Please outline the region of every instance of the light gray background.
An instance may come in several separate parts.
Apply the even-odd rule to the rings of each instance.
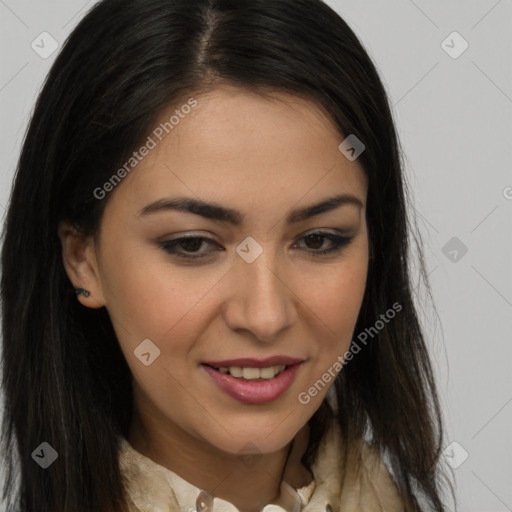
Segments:
[[[461,512],[512,512],[512,388],[510,366],[512,359],[512,44],[512,2],[508,0],[455,1],[397,0],[382,1],[332,0],[328,3],[338,11],[360,38],[376,64],[390,96],[406,160],[406,170],[425,247],[428,269],[441,326],[426,307],[422,317],[435,365],[448,432],[446,445],[458,443],[448,456],[454,469]],[[92,3],[75,0],[0,0],[0,73],[1,137],[0,214],[4,213],[19,150],[35,98],[56,53],[44,60],[30,46],[46,30],[61,44]],[[446,38],[456,30],[470,47],[455,59],[444,50],[458,53],[462,46],[459,36]],[[465,255],[460,250],[461,242],[469,249]],[[455,246],[445,245],[455,236]],[[460,463],[466,451],[467,459]]]

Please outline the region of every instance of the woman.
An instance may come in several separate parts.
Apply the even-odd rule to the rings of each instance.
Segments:
[[[2,258],[4,417],[2,442],[11,479],[17,453],[21,470],[19,491],[8,481],[5,490],[11,504],[29,512],[218,511],[443,511],[441,453],[444,432],[430,361],[414,306],[408,268],[408,226],[399,148],[386,94],[370,58],[344,20],[319,0],[102,0],[76,27],[56,60],[41,93],[25,139],[6,220]]]

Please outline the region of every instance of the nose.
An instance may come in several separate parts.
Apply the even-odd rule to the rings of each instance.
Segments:
[[[231,329],[239,331],[247,330],[260,341],[271,342],[280,336],[283,330],[290,327],[297,320],[296,296],[293,292],[293,286],[290,276],[283,271],[282,267],[277,265],[275,259],[270,252],[265,250],[253,263],[248,263],[241,258],[236,261],[230,273],[229,286],[229,298],[226,302],[224,309],[224,317],[226,322]]]

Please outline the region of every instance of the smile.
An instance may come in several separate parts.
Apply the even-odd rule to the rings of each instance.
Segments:
[[[293,383],[301,366],[302,362],[289,365],[276,365],[265,367],[222,366],[218,368],[204,363],[199,366],[207,373],[215,385],[228,396],[244,404],[261,404],[275,400],[285,393]]]

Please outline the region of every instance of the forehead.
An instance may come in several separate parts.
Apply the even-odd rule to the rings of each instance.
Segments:
[[[338,146],[344,137],[320,108],[311,101],[284,93],[272,93],[272,97],[266,97],[241,89],[225,86],[201,95],[192,95],[196,105],[191,109],[182,107],[191,103],[186,99],[162,111],[149,135],[156,144],[118,188],[113,195],[133,196],[130,204],[145,204],[167,196],[179,194],[231,205],[240,210],[250,207],[296,203],[302,197],[312,199],[338,193],[350,193],[358,195],[364,204],[366,197],[366,177],[362,168],[356,161],[351,162],[340,153]],[[154,134],[163,132],[161,140]]]

